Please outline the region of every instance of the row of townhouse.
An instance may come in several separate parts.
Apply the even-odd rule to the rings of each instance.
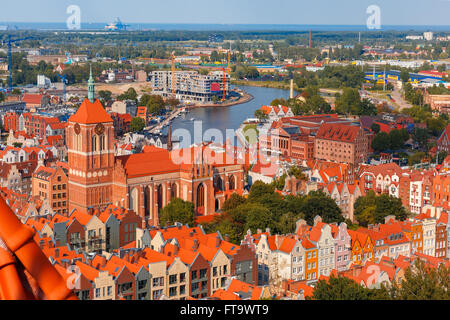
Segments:
[[[65,138],[65,131],[66,123],[62,123],[57,117],[51,117],[33,113],[23,113],[21,114],[13,112],[11,113],[7,113],[3,118],[3,122],[5,130],[8,131],[12,130],[13,132],[20,131],[25,131],[28,135],[35,136],[42,139],[46,136],[57,135],[61,135]]]
[[[137,248],[136,244],[141,241],[134,241],[119,249],[108,252],[89,254],[79,249],[72,249],[71,245],[46,247],[43,239],[49,238],[42,228],[38,242],[44,249],[44,252],[57,267],[61,274],[66,276],[74,274],[76,279],[74,284],[75,292],[81,299],[90,300],[116,300],[120,299],[131,300],[157,300],[161,299],[182,300],[191,298],[198,299],[208,298],[217,292],[232,290],[230,286],[231,280],[238,281],[242,287],[244,282],[249,286],[254,286],[257,262],[255,254],[247,245],[237,246],[223,239],[220,233],[205,234],[201,227],[191,228],[179,224],[165,229],[140,230],[137,234],[151,237],[149,246]],[[56,242],[51,235],[54,245]]]
[[[30,161],[39,161],[50,160],[58,157],[58,150],[55,146],[49,145],[42,145],[35,147],[25,147],[19,148],[8,146],[5,149],[0,151],[0,162],[9,163],[18,163]]]
[[[58,214],[53,208],[52,213],[46,216],[25,216],[24,223],[33,225],[36,230],[45,236],[54,238],[58,246],[70,245],[71,248],[83,250],[88,253],[107,251],[113,250],[135,241],[136,232],[136,228],[142,224],[142,219],[131,210],[126,210],[109,204],[104,211],[94,210],[88,214],[75,209],[67,215]],[[40,223],[41,228],[36,228],[36,221]]]
[[[449,257],[450,224],[448,220],[448,214],[444,211],[433,208],[416,217],[405,221],[396,221],[393,216],[386,217],[385,224],[370,225],[366,228],[360,228],[356,230],[348,230],[346,223],[336,224],[325,224],[318,215],[314,220],[314,225],[309,227],[304,220],[298,220],[295,234],[281,235],[271,235],[269,229],[264,232],[259,231],[252,235],[249,230],[242,243],[246,243],[254,247],[258,258],[258,285],[270,285],[279,286],[281,281],[286,280],[314,282],[321,276],[329,276],[332,270],[343,272],[353,266],[362,266],[379,261],[384,258],[396,259],[400,256],[409,257],[414,254],[424,254],[428,256],[444,259]]]
[[[425,206],[433,205],[434,206],[440,206],[445,203],[448,203],[450,192],[450,178],[445,168],[450,162],[450,157],[446,157],[441,170],[434,169],[430,170],[417,170],[403,169],[394,163],[390,163],[373,166],[365,166],[360,169],[360,180],[363,187],[363,192],[366,193],[371,190],[378,194],[387,194],[401,199],[403,205],[414,214],[420,214]]]

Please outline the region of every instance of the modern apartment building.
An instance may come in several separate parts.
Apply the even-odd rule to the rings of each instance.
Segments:
[[[211,72],[207,75],[202,75],[195,71],[176,71],[173,78],[171,71],[155,71],[150,74],[153,93],[161,95],[165,97],[172,97],[172,89],[174,89],[176,98],[184,101],[206,103],[213,101],[213,96],[216,96],[221,99],[223,95],[223,77],[224,75],[222,71],[215,71]],[[230,89],[230,77],[228,73],[225,73],[225,93],[227,97]],[[174,77],[175,83],[172,87],[172,81]]]

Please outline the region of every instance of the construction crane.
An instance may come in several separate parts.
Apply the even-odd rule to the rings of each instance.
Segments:
[[[33,37],[29,37],[18,39],[11,39],[11,35],[8,35],[8,40],[2,42],[2,45],[7,44],[8,48],[8,59],[9,81],[8,86],[9,84],[8,91],[11,92],[12,90],[12,55],[11,51],[12,43],[15,43],[26,40],[33,39]]]
[[[171,68],[172,74],[172,97],[175,98],[176,98],[175,93],[175,51],[173,51],[172,54]]]
[[[63,95],[64,103],[66,103],[66,86],[67,82],[66,75],[65,73],[62,77],[61,75],[57,73],[57,76],[62,80],[63,84]]]

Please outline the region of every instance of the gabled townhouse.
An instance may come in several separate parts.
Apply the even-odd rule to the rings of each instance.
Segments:
[[[347,270],[351,262],[351,237],[347,230],[347,225],[344,221],[338,225],[336,224],[330,224],[331,229],[334,240],[335,252],[335,270],[339,271]]]
[[[198,250],[198,240],[194,238],[193,245],[193,251],[182,248],[176,249],[179,247],[168,244],[164,247],[164,254],[178,256],[182,262],[188,266],[189,271],[188,276],[190,285],[188,289],[189,295],[195,299],[204,298],[210,295],[210,270],[208,261],[206,260]]]
[[[150,286],[151,285],[150,280],[150,275],[148,271],[144,266],[137,263],[131,263],[125,260],[125,264],[129,270],[133,273],[134,277],[134,281],[135,293],[136,300],[149,300],[151,291]],[[136,260],[132,259],[133,262],[136,262]]]
[[[419,220],[410,219],[409,220],[401,222],[400,224],[403,232],[408,238],[410,242],[410,249],[411,247],[410,255],[411,255],[418,252],[421,253],[423,252],[423,231],[422,224]]]
[[[92,267],[85,263],[76,260],[75,265],[78,269],[92,284],[93,296],[90,300],[115,300],[116,295],[115,290],[116,286],[112,275],[111,275],[106,271],[100,271],[93,267]]]
[[[50,201],[53,211],[60,214],[68,214],[68,177],[65,172],[61,167],[53,167],[39,166],[34,172],[32,176],[32,195],[40,197],[42,199],[47,199]]]
[[[270,234],[270,229],[264,233],[259,233],[254,236],[256,244],[255,251],[257,255],[258,267],[258,278],[257,285],[268,285],[270,278],[270,271],[275,267],[274,264],[276,264],[276,258],[273,253],[277,248],[275,241],[275,237]]]
[[[169,285],[167,283],[167,277],[170,276],[170,272],[168,275],[168,267],[173,263],[176,258],[170,257],[156,251],[146,248],[143,252],[143,257],[140,257],[137,262],[138,264],[143,266],[147,269],[149,274],[150,293],[149,300],[159,300],[163,295],[168,297],[168,293],[167,295]],[[187,267],[182,263],[183,267],[184,265],[187,271]]]
[[[448,153],[450,153],[450,125],[447,125],[447,126],[443,131],[439,137],[437,141],[437,150],[438,152],[442,152],[444,151]]]
[[[310,241],[306,238],[302,238],[301,240],[301,244],[305,251],[305,276],[308,284],[309,283],[317,281],[318,277],[318,248]]]
[[[400,255],[404,256],[409,257],[411,252],[411,246],[410,239],[403,233],[401,225],[399,223],[392,220],[388,220],[386,224],[382,224],[379,226],[381,234],[384,234],[384,240],[388,247],[388,257],[395,259]]]
[[[309,231],[309,240],[315,244],[318,249],[318,276],[323,275],[328,276],[335,267],[336,256],[335,251],[335,242],[332,234],[330,225],[321,222],[321,218],[319,216],[314,219],[315,226]]]
[[[120,238],[120,221],[112,213],[108,208],[99,214],[98,213],[98,218],[104,223],[105,227],[105,250],[109,252],[113,250],[117,249],[121,247]]]
[[[354,221],[354,204],[357,198],[363,196],[362,191],[358,183],[351,184],[343,183],[336,183],[332,182],[332,183],[327,184],[323,190],[325,194],[329,195],[336,203],[342,211],[344,218]]]
[[[423,254],[431,256],[435,256],[436,243],[436,219],[427,213],[422,213],[414,218],[422,222],[423,236]]]
[[[136,284],[135,279],[133,274],[124,263],[121,259],[113,255],[112,255],[105,265],[101,269],[108,272],[113,278],[115,285],[115,300],[136,300]]]
[[[210,290],[211,294],[220,289],[224,289],[225,288],[230,275],[231,269],[231,263],[230,259],[219,247],[222,240],[217,236],[217,245],[214,247],[210,247],[202,244],[201,243],[199,247],[199,251],[202,255],[208,261],[210,270],[210,282],[211,286]]]
[[[73,218],[77,220],[83,227],[84,235],[84,240],[85,244],[84,249],[87,252],[96,252],[100,253],[106,249],[106,242],[105,237],[106,233],[106,229],[105,225],[97,216],[88,214],[75,209],[71,213],[69,216],[69,219]],[[77,239],[73,240],[77,240],[81,238],[81,237]]]
[[[447,254],[447,239],[448,241],[447,235],[448,213],[446,212],[441,212],[439,217],[436,222],[436,228],[435,251],[435,257],[444,259],[448,257]]]
[[[440,174],[435,176],[433,180],[432,195],[432,205],[435,206],[441,206],[450,202],[450,177],[446,174]]]
[[[79,271],[79,267],[75,265],[65,268],[60,265],[56,263],[54,266],[58,273],[63,277],[66,282],[66,284],[70,284],[74,292],[77,296],[79,300],[93,300],[94,296],[93,289],[93,283],[83,273]]]
[[[360,172],[360,178],[361,182],[364,187],[364,191],[365,193],[371,190],[378,194],[389,194],[393,196],[399,197],[399,188],[400,178],[402,174],[403,170],[395,163],[388,163],[372,166],[364,166]]]
[[[368,261],[373,261],[374,257],[373,248],[374,247],[373,242],[370,236],[366,233],[359,230],[355,231],[351,230],[347,230],[352,239],[352,255],[351,259],[353,265],[364,265]]]

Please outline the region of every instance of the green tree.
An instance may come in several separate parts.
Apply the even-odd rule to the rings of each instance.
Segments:
[[[100,90],[98,93],[99,96],[101,100],[103,100],[104,103],[106,103],[112,100],[112,92],[108,90]]]
[[[5,100],[5,96],[3,92],[0,92],[0,102],[6,101]]]
[[[450,293],[449,289],[450,283],[450,268],[442,264],[437,268],[432,267],[424,263],[424,261],[417,259],[412,267],[408,268],[405,273],[405,279],[401,282],[401,287],[394,283],[393,295],[396,300],[450,300]]]
[[[127,91],[117,97],[117,100],[121,101],[128,100],[137,101],[137,93],[134,88],[130,87]]]
[[[233,193],[224,203],[222,207],[223,212],[224,211],[228,211],[232,210],[241,205],[246,203],[248,201],[244,197],[237,194],[238,193]]]
[[[349,115],[350,114],[359,114],[361,107],[361,98],[358,89],[352,88],[343,88],[343,95],[337,95],[336,100],[336,111],[337,113]]]
[[[409,138],[409,136],[408,132],[404,129],[400,130],[392,130],[389,134],[389,145],[390,149],[395,150],[397,150],[403,148],[405,143]]]
[[[400,73],[400,78],[403,83],[405,83],[409,82],[410,77],[409,72],[405,69],[403,69]]]
[[[428,150],[428,130],[424,128],[415,128],[415,129],[412,134],[412,138],[414,142],[418,145],[419,149],[427,152]]]
[[[335,201],[324,193],[320,191],[312,191],[307,195],[302,207],[301,210],[308,224],[312,225],[314,219],[317,215],[322,217],[322,220],[326,223],[331,223],[335,222],[339,223],[345,220],[342,215],[342,211],[337,205]]]
[[[188,224],[190,226],[194,226],[195,221],[194,204],[183,200],[178,198],[170,200],[170,203],[161,210],[160,218],[160,222],[161,226],[172,225],[176,222],[184,224]]]
[[[268,118],[268,116],[265,112],[260,109],[256,110],[254,114],[257,119],[261,122],[262,122]]]
[[[375,134],[378,134],[379,133],[381,128],[380,129],[380,125],[374,122],[373,124],[372,122],[371,129]]]
[[[371,146],[373,150],[380,152],[388,149],[390,145],[390,141],[389,136],[386,132],[378,132],[380,133],[376,134],[372,141]]]
[[[139,117],[136,117],[132,119],[130,125],[130,131],[133,132],[137,132],[142,131],[145,126],[145,123],[143,119]]]
[[[180,104],[180,101],[177,99],[172,97],[168,99],[167,100],[166,104],[172,108],[172,109],[176,107]]]
[[[390,298],[387,289],[383,287],[380,289],[369,289],[362,286],[349,278],[341,276],[336,277],[333,275],[327,280],[319,280],[314,289],[312,299],[317,300],[389,300]]]
[[[371,189],[366,195],[357,199],[354,204],[354,213],[355,217],[361,226],[367,227],[369,224],[380,223],[384,223],[384,219],[389,215],[394,215],[397,220],[403,221],[408,217],[408,213],[402,204],[401,199],[384,194],[377,196]]]
[[[161,96],[157,95],[150,95],[148,99],[147,104],[148,111],[150,114],[159,115],[163,110],[166,104],[164,100]]]
[[[256,233],[258,229],[262,229],[269,228],[274,229],[275,224],[272,213],[267,208],[260,204],[256,203],[246,203],[239,206],[233,210],[234,214],[245,216],[245,224],[244,231],[251,229],[252,233]]]

